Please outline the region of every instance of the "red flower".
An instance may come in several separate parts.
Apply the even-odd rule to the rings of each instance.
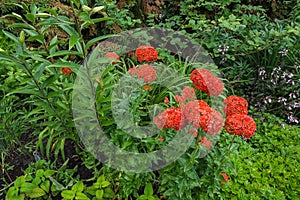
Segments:
[[[169,101],[168,97],[165,97],[164,99],[164,103],[168,104],[169,102]]]
[[[183,96],[185,100],[190,100],[190,101],[194,99],[195,95],[195,91],[192,87],[188,86],[185,86],[182,92],[182,96]]]
[[[209,106],[205,101],[201,100],[195,100],[189,102],[184,106],[183,111],[184,115],[187,120],[193,127],[198,128],[202,127],[205,131],[205,127],[207,127],[208,121],[210,117],[211,108]]]
[[[149,62],[153,62],[157,61],[158,57],[158,53],[155,49],[154,47],[150,46],[141,46],[137,48],[135,53],[139,62],[143,62],[144,61]]]
[[[204,92],[208,92],[207,83],[206,83],[209,77],[210,78],[212,76],[210,71],[203,68],[199,68],[201,69],[197,69],[193,70],[191,74],[190,75],[190,79],[191,79],[193,83],[196,88],[196,89],[200,90]]]
[[[128,73],[132,75],[133,76],[137,74],[138,74],[139,69],[136,67],[131,67],[130,69],[129,67]]]
[[[115,59],[116,60],[120,60],[120,58],[118,54],[114,52],[110,52],[106,53],[104,57],[107,58]],[[112,62],[112,64],[116,64],[118,62]]]
[[[228,183],[229,181],[229,179],[226,173],[221,173],[221,174],[226,182]],[[221,181],[221,184],[224,184],[224,182],[222,183]]]
[[[222,81],[218,78],[214,76],[211,76],[208,80],[207,84],[208,92],[207,92],[210,97],[210,95],[214,96],[218,96],[219,95],[223,92],[224,88]]]
[[[132,75],[136,75],[137,74],[139,79],[143,79],[145,83],[151,82],[155,80],[156,80],[156,72],[154,68],[151,66],[146,64],[139,67],[133,67],[128,70],[128,73]]]
[[[61,70],[63,74],[65,74],[67,77],[70,73],[74,72],[72,70],[66,67],[65,68],[61,68],[63,69]]]
[[[171,108],[167,108],[166,110],[154,117],[154,122],[158,127],[159,129],[166,128],[171,128],[175,130],[180,130],[184,128],[186,124],[186,122],[182,112],[181,109],[173,107],[169,107]]]
[[[242,114],[247,115],[248,113],[248,103],[244,98],[237,96],[228,96],[224,101],[224,110],[227,116],[229,115],[236,114]]]
[[[160,141],[158,142],[163,142],[163,138],[161,137],[160,136],[158,140]]]
[[[221,114],[217,111],[211,108],[210,119],[209,118],[208,123],[206,127],[205,128],[207,129],[206,133],[211,136],[217,133],[222,129],[223,125],[223,118]]]
[[[184,103],[186,100],[183,96],[177,95],[175,95],[175,101],[178,103]]]
[[[210,71],[206,69],[202,68],[198,69],[193,70],[190,76],[190,78],[192,81],[196,89],[200,90],[207,93],[209,95],[217,96],[221,94],[223,92],[224,88],[222,81],[218,78],[212,75]]]
[[[250,116],[242,114],[234,114],[227,116],[227,117],[225,121],[225,127],[226,131],[230,134],[239,135],[237,136],[242,136],[245,138],[249,138],[253,136],[256,130],[256,124],[255,122]]]
[[[144,85],[143,87],[146,91],[147,90],[151,91],[152,89],[152,87],[148,85]]]
[[[198,141],[200,142],[205,146],[206,146],[207,149],[210,150],[212,142],[205,137],[203,137]]]

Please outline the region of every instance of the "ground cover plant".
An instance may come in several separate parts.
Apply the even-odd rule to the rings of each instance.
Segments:
[[[299,1],[247,1],[239,0],[206,2],[202,1],[129,1],[38,1],[33,2],[21,1],[8,2],[4,0],[0,7],[1,14],[0,51],[0,148],[1,152],[0,199],[272,199],[298,199],[300,179],[298,171],[299,159],[299,94],[300,66],[299,35]],[[105,70],[95,80],[95,96],[97,117],[102,123],[104,134],[123,150],[139,153],[160,150],[180,134],[184,135],[191,145],[181,156],[171,158],[171,162],[163,168],[139,173],[124,171],[99,161],[87,147],[76,128],[79,118],[73,117],[74,105],[78,99],[74,95],[76,78],[82,75],[82,69],[87,66],[86,59],[92,60],[93,52],[97,52],[96,62],[105,63]],[[182,36],[191,38],[203,47],[214,62],[204,63],[190,62],[189,58],[169,51],[161,46],[165,43],[180,49],[186,44],[178,39],[167,43],[163,36],[156,40],[164,42],[152,42],[150,37],[130,51],[123,53],[109,43],[108,48],[100,42],[119,36],[122,32],[144,27],[170,28]],[[135,131],[134,126],[146,127],[150,124],[159,134],[144,138],[140,131]],[[165,65],[182,75],[182,79],[172,78]],[[129,99],[129,113],[122,104],[120,93]],[[138,87],[128,94],[122,90],[134,86]],[[137,34],[136,41],[142,38],[144,34]],[[128,160],[123,165],[130,165],[135,162]],[[176,148],[183,148],[178,142]],[[125,82],[118,85],[119,79]],[[145,167],[150,162],[145,160]],[[85,96],[86,90],[80,95]],[[172,84],[176,86],[170,90]]]

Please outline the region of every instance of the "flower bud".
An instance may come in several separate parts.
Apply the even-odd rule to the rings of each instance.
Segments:
[[[100,11],[105,7],[103,6],[96,6],[98,7],[94,7],[92,10],[92,13],[96,13]]]
[[[83,5],[82,8],[82,10],[86,12],[90,12],[92,9],[89,7],[85,5]]]
[[[25,32],[22,30],[19,37],[19,41],[22,43],[26,42],[25,41]]]

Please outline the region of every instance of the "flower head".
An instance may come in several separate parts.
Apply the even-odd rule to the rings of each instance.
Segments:
[[[221,177],[222,175],[223,177],[227,184],[229,181],[229,179],[226,173],[221,173]],[[222,185],[222,182],[221,183]],[[223,183],[224,185],[224,182]]]
[[[74,72],[72,70],[66,67],[65,68],[61,68],[63,69],[61,70],[63,74],[65,74],[67,77],[70,73]]]
[[[227,116],[229,115],[236,114],[243,114],[247,115],[248,113],[248,103],[244,98],[237,96],[228,96],[224,101],[224,110]]]
[[[207,149],[210,150],[212,142],[205,137],[203,137],[198,141],[201,143],[205,146],[206,146]]]
[[[146,64],[139,67],[133,67],[128,70],[128,73],[134,76],[134,75],[138,75],[139,80],[140,79],[143,79],[145,83],[148,83],[153,81],[156,80],[156,72],[154,68],[151,66]]]
[[[143,87],[146,91],[147,90],[151,91],[152,89],[152,87],[148,85],[144,85]]]
[[[110,52],[106,53],[104,57],[106,58],[110,58],[116,60],[120,60],[120,58],[118,54],[114,52]],[[116,64],[118,62],[112,62],[112,64]]]
[[[192,81],[196,89],[200,90],[207,93],[208,95],[217,96],[221,94],[223,92],[224,88],[222,81],[217,77],[213,76],[209,70],[202,68],[193,70],[190,76],[190,78]]]
[[[169,107],[171,108],[167,108],[166,110],[154,117],[154,122],[158,127],[159,129],[166,128],[171,128],[175,130],[179,130],[183,129],[186,125],[186,121],[183,115],[183,113],[181,109],[173,107]]]
[[[186,104],[183,109],[183,113],[186,119],[192,126],[196,128],[200,128],[200,127],[207,131],[207,127],[208,121],[210,117],[211,108],[209,106],[205,101],[201,100],[193,100],[195,101],[191,101]]]
[[[143,62],[144,61],[149,62],[153,62],[157,61],[158,57],[158,53],[155,49],[154,47],[150,46],[141,46],[137,48],[135,54],[136,55],[139,62]]]
[[[226,131],[230,134],[239,135],[237,136],[242,136],[245,138],[249,138],[253,136],[256,130],[256,124],[254,120],[250,116],[242,114],[234,114],[227,116],[227,117],[225,121],[225,127]]]

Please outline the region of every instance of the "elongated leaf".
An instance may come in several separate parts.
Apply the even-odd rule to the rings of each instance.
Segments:
[[[20,42],[18,38],[14,35],[11,33],[4,30],[1,31],[8,37],[14,41],[14,42],[19,44]]]
[[[103,21],[114,20],[115,20],[115,18],[107,17],[102,17],[104,18],[100,18],[92,19],[93,24],[94,23],[98,23]]]
[[[62,51],[58,51],[50,55],[49,58],[54,57],[60,56],[71,55],[78,55],[82,57],[84,56],[79,52],[75,51],[64,50],[60,50]]]
[[[22,23],[15,23],[10,25],[9,24],[8,28],[23,28],[35,30],[35,27],[32,26],[28,24]]]
[[[42,44],[44,43],[44,37],[41,35],[35,35],[37,36],[32,36],[27,39],[27,41],[31,41],[29,42],[33,41],[37,41]]]
[[[26,87],[22,87],[18,88],[15,90],[7,94],[7,96],[11,95],[12,94],[27,94],[36,95],[41,97],[43,96],[39,93],[41,92],[39,91],[35,88],[34,88],[31,86],[24,86]]]
[[[57,25],[61,28],[71,36],[75,35],[75,36],[79,37],[79,33],[72,27],[69,25],[60,23],[60,24]]]
[[[86,47],[85,45],[85,50],[87,50],[95,43],[101,40],[108,39],[106,38],[115,37],[119,35],[103,35],[105,36],[101,36],[94,38],[87,42]]]

